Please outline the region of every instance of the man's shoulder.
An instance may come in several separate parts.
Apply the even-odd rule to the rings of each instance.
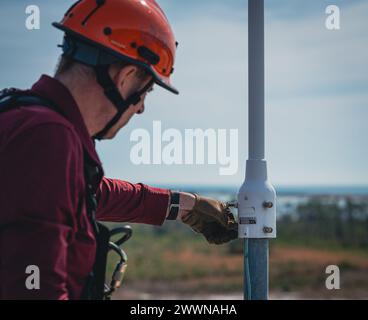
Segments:
[[[0,145],[6,144],[18,137],[33,131],[41,131],[40,128],[47,128],[50,133],[50,138],[56,138],[61,140],[67,136],[71,136],[76,143],[79,143],[79,137],[73,125],[66,118],[49,108],[42,106],[28,106],[26,107],[22,107],[11,110],[4,113],[0,113]]]
[[[33,126],[38,126],[44,124],[52,124],[61,125],[69,128],[74,129],[73,125],[64,117],[60,114],[53,110],[47,107],[43,106],[27,106],[13,109],[4,113],[0,113],[0,122],[7,122],[7,123],[19,126],[21,123],[23,128],[30,128]]]

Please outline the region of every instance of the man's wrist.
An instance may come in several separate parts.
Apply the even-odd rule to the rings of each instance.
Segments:
[[[180,220],[191,211],[192,211],[196,202],[196,198],[194,194],[183,192],[181,193],[180,194],[180,208],[178,216],[178,220],[179,218]]]
[[[190,193],[182,192],[170,191],[170,203],[168,209],[167,218],[165,219],[170,220],[180,220],[193,209],[194,205],[195,205],[196,199],[195,195],[194,195]]]
[[[169,220],[177,220],[179,214],[180,208],[180,193],[175,191],[170,191],[170,200],[167,217],[166,219]]]

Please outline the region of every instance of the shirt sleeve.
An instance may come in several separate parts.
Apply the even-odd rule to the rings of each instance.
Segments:
[[[14,138],[0,153],[0,171],[1,181],[0,204],[0,283],[2,299],[68,299],[67,277],[68,263],[67,254],[68,245],[72,241],[76,223],[78,181],[76,181],[77,172],[82,169],[78,167],[76,143],[74,134],[70,129],[59,124],[43,124],[26,131]],[[39,272],[29,272],[28,266],[36,266]]]
[[[122,222],[140,223],[159,226],[163,224],[166,218],[170,195],[170,191],[165,189],[150,187],[142,183],[134,184],[124,181],[116,179],[109,179],[104,176],[97,193],[98,202],[97,219],[101,221]]]

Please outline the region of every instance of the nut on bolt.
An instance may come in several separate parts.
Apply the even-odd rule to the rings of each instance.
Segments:
[[[269,227],[264,227],[263,229],[264,233],[272,233],[273,232],[273,228]]]
[[[230,202],[226,202],[226,205],[231,208],[236,208],[237,210],[238,206],[238,202],[236,201],[228,201]]]
[[[266,200],[263,204],[264,209],[265,208],[268,208],[269,209],[273,207],[273,203],[271,202],[266,202]]]

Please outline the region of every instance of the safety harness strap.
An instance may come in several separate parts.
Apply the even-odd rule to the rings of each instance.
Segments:
[[[6,112],[18,107],[23,106],[46,106],[49,108],[65,117],[62,111],[51,101],[35,93],[30,93],[22,91],[18,89],[12,88],[7,89],[0,90],[0,113]]]

